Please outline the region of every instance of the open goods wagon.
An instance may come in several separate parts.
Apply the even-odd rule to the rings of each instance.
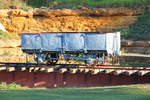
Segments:
[[[70,33],[47,33],[49,32],[45,33],[22,33],[21,37],[22,37],[22,51],[28,54],[35,54],[36,56],[35,61],[37,61],[39,63],[55,64],[60,59],[68,60],[71,59],[81,60],[89,64],[93,64],[96,62],[100,62],[105,63],[103,62],[108,61],[110,56],[112,57],[120,55],[120,32],[106,33]],[[59,57],[62,56],[64,57]]]

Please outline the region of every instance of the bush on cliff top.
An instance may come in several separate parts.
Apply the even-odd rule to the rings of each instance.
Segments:
[[[131,7],[135,8],[134,7],[150,5],[150,0],[0,0],[0,9],[4,9],[13,8],[16,6],[20,6],[21,8],[26,10],[30,9],[30,7],[26,5],[29,5],[33,7],[37,7],[38,8],[44,6],[44,7],[57,8],[77,8],[79,6],[85,6],[90,8],[105,7]]]
[[[149,4],[150,4],[150,0],[23,0],[25,1],[29,1],[27,2],[30,6],[35,7],[40,7],[45,6],[53,8],[77,8],[78,6],[82,6],[82,5],[90,8],[105,7],[132,7],[145,6]]]
[[[18,6],[22,9],[25,10],[29,10],[32,8],[28,6],[27,5],[25,2],[22,2],[27,0],[0,0],[0,9],[13,9],[17,6]]]

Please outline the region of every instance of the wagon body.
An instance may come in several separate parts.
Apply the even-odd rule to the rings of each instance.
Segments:
[[[42,52],[54,52],[65,53],[69,52],[72,53],[91,52],[104,51],[108,53],[109,54],[114,54],[119,55],[120,51],[120,32],[116,32],[116,33],[79,33],[78,34],[74,33],[44,33],[38,34],[34,33],[30,34],[24,33],[22,35],[22,50],[27,53]]]
[[[72,53],[78,54],[82,54],[82,53],[87,55],[90,54],[102,53],[109,55],[114,55],[112,56],[119,55],[120,55],[120,32],[116,32],[112,33],[38,33],[40,34],[34,33],[30,34],[26,33],[24,33],[21,35],[22,39],[22,48],[23,52],[33,54],[31,53],[40,54],[45,53],[66,54],[74,54]]]

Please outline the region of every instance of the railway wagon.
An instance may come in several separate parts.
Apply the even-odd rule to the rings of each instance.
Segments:
[[[50,33],[46,32],[48,33],[23,33],[21,34],[22,40],[22,51],[28,54],[35,54],[36,56],[35,61],[39,63],[56,64],[59,59],[64,60],[74,59],[77,60],[81,60],[86,63],[89,64],[100,63],[98,62],[104,63],[105,61],[109,61],[109,57],[111,56],[112,57],[117,56],[121,54],[120,49],[120,32],[104,33],[84,33],[86,32],[80,33]]]

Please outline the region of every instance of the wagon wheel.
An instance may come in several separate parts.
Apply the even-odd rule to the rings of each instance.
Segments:
[[[51,61],[47,61],[47,65],[55,65],[58,61],[59,60],[53,59],[49,60]]]
[[[54,58],[57,58],[57,55],[55,54],[50,54],[52,55],[48,54],[46,60],[46,64],[49,65],[55,65],[58,61],[58,59],[50,59],[50,56]],[[59,57],[59,56],[58,55],[58,57]]]
[[[98,65],[98,61],[94,61],[93,67],[96,67]]]

